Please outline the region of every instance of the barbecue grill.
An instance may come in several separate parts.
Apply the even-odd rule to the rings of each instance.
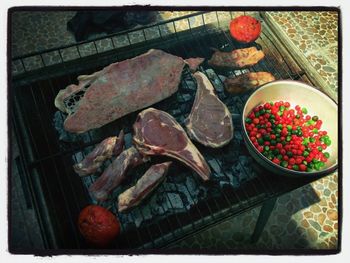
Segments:
[[[72,165],[80,160],[99,142],[106,137],[118,134],[121,128],[125,131],[127,147],[131,144],[131,129],[138,112],[130,114],[96,131],[91,131],[77,137],[65,133],[59,129],[64,117],[54,106],[54,99],[59,90],[76,81],[77,76],[92,73],[111,63],[133,57],[146,52],[151,48],[157,48],[184,58],[197,57],[209,58],[213,49],[230,50],[247,46],[234,43],[230,37],[227,26],[229,20],[222,20],[217,12],[210,12],[217,19],[212,23],[206,23],[204,11],[186,16],[84,42],[11,59],[14,65],[19,65],[21,70],[12,74],[10,104],[11,118],[20,149],[21,157],[20,161],[33,201],[44,243],[46,249],[80,249],[89,248],[79,233],[76,223],[78,215],[82,208],[91,203],[96,203],[90,196],[87,190],[97,177],[93,175],[81,179],[73,170]],[[204,63],[198,69],[206,74],[216,89],[219,97],[231,111],[235,128],[234,138],[228,145],[220,149],[211,149],[195,144],[204,156],[212,170],[212,180],[208,183],[202,183],[196,174],[178,163],[172,166],[167,179],[150,197],[128,213],[118,214],[115,203],[118,193],[135,183],[147,168],[149,163],[132,170],[133,175],[124,183],[122,187],[114,192],[111,200],[100,204],[108,208],[120,218],[122,231],[110,248],[118,248],[111,253],[122,253],[139,248],[144,249],[165,248],[185,237],[261,204],[264,205],[251,241],[256,241],[278,196],[309,183],[317,178],[291,179],[277,176],[265,170],[252,159],[244,145],[240,117],[244,104],[249,94],[233,96],[225,93],[222,84],[221,73]],[[313,83],[288,53],[276,36],[263,22],[263,32],[255,44],[259,49],[263,49],[266,56],[258,65],[251,67],[249,71],[269,71],[278,79],[299,79],[312,85]],[[189,70],[184,68],[179,91],[169,98],[153,106],[169,113],[181,124],[188,115],[193,103],[195,92],[194,80]],[[110,51],[99,52],[97,42],[102,40],[111,42],[113,47]],[[81,45],[91,44],[94,50],[91,55],[83,56],[80,51]],[[52,65],[45,60],[45,56],[50,53],[58,53],[58,62]],[[143,33],[144,41],[135,43],[129,36],[137,31]],[[119,48],[114,39],[119,36],[127,36],[128,44]],[[27,62],[33,58],[40,60],[41,66],[37,69],[30,69]],[[76,55],[76,59],[68,61],[64,58],[64,52],[68,49]],[[159,31],[158,37],[151,39],[147,38],[148,29]],[[179,22],[188,24],[188,29],[180,32],[176,27]],[[199,25],[193,26],[192,17],[200,17],[203,22]],[[232,76],[242,74],[242,69],[224,72]],[[166,25],[172,32],[165,36],[160,29]],[[229,11],[230,19],[236,14]]]

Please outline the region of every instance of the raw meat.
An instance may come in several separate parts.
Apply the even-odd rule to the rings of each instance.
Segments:
[[[222,147],[223,146],[230,142],[233,136],[233,127],[231,113],[223,102],[217,97],[213,86],[205,74],[197,71],[194,75],[197,82],[197,90],[194,103],[190,114],[185,121],[187,132],[191,139],[193,139],[206,146],[214,148]]]
[[[251,48],[237,49],[230,52],[223,52],[216,50],[208,62],[208,64],[215,67],[224,68],[240,69],[255,65],[262,59],[264,58],[264,54],[262,50],[257,50],[256,47],[249,47]]]
[[[167,173],[168,169],[172,162],[165,162],[160,164],[152,165],[141,178],[137,181],[136,185],[128,189],[118,196],[118,212],[122,212],[132,207],[136,206],[144,199],[164,180]]]
[[[105,201],[108,197],[108,196],[126,177],[128,169],[136,166],[145,162],[149,160],[149,159],[140,154],[135,147],[132,147],[126,150],[125,150],[114,160],[97,180],[93,183],[89,189],[90,194],[98,201]]]
[[[88,154],[81,162],[74,165],[73,167],[76,173],[81,176],[85,176],[96,172],[101,165],[102,165],[104,161],[114,156],[118,156],[122,152],[124,148],[124,134],[123,130],[121,130],[118,137],[115,136],[107,138],[95,147],[93,151]]]
[[[264,84],[275,80],[275,78],[271,73],[267,72],[250,72],[238,76],[233,78],[227,78],[224,82],[225,88],[229,93],[236,94],[242,93],[249,90],[253,89]]]
[[[173,117],[167,113],[153,108],[149,108],[139,113],[136,121],[133,126],[134,132],[133,142],[140,152],[145,155],[163,155],[175,158],[188,166],[198,173],[204,181],[209,180],[210,173],[210,169],[204,158],[190,140],[187,136],[185,131]]]
[[[199,66],[205,59],[203,58],[188,58],[190,59],[186,59],[185,62],[189,67],[192,72],[195,72]]]
[[[160,50],[151,49],[146,53],[133,58],[116,63],[114,63],[91,75],[78,76],[79,85],[70,85],[64,90],[60,91],[55,100],[56,107],[69,114],[64,123],[65,130],[72,132],[79,133],[85,132],[91,129],[98,128],[136,110],[144,108],[162,100],[172,95],[177,91],[185,61],[180,57],[172,55]]]

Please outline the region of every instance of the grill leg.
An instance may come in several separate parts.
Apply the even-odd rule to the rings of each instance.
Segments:
[[[268,200],[264,202],[261,208],[255,227],[254,231],[251,237],[251,241],[252,243],[256,243],[259,239],[262,232],[268,220],[275,205],[277,198],[278,197],[274,197],[274,198]]]

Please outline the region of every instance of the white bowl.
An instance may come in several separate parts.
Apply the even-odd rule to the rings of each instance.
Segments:
[[[299,81],[287,80],[281,80],[268,83],[260,87],[253,92],[245,104],[242,116],[242,124],[244,132],[244,140],[249,152],[257,162],[272,172],[282,175],[301,177],[306,175],[311,176],[315,176],[323,174],[327,174],[337,169],[338,163],[338,106],[332,99],[317,89]],[[275,164],[259,152],[254,146],[248,136],[245,126],[245,120],[253,108],[266,102],[270,102],[287,101],[291,103],[291,106],[299,105],[308,109],[308,114],[311,116],[317,115],[323,122],[321,129],[327,131],[332,143],[326,150],[330,153],[330,157],[323,167],[319,171],[305,172],[291,170]]]

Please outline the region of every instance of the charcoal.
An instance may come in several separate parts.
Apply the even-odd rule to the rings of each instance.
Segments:
[[[188,93],[182,94],[179,93],[177,97],[178,102],[182,103],[185,102],[190,101],[192,98],[193,97],[189,94]]]
[[[211,160],[208,161],[208,162],[210,166],[214,171],[216,174],[220,174],[221,173],[221,169],[217,161],[213,159]]]
[[[132,134],[130,133],[128,133],[124,135],[125,147],[127,149],[131,147],[132,145]]]

